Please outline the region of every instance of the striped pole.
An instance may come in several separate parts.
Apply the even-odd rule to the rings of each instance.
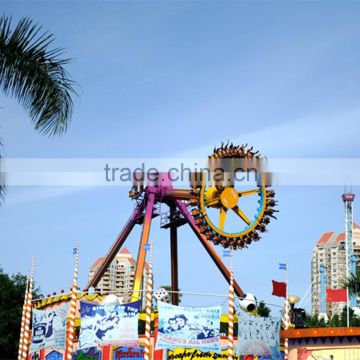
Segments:
[[[149,259],[147,279],[146,302],[146,312],[145,335],[145,341],[144,356],[144,360],[150,360],[150,351],[151,329],[151,313],[152,303],[153,281],[153,272],[152,268],[153,262],[153,243],[144,246],[149,246]]]
[[[284,314],[284,327],[287,331],[290,325],[290,305],[288,299],[288,272],[287,263],[286,266],[286,270],[285,274],[286,278],[285,283],[286,281],[286,294]],[[284,341],[284,360],[288,360],[288,338],[285,338]]]
[[[66,360],[71,360],[72,358],[74,338],[75,338],[75,321],[77,302],[78,275],[78,271],[79,249],[79,245],[78,243],[75,249],[74,248],[75,254],[75,259],[74,274],[73,283],[71,291],[70,309],[69,310],[68,322],[66,342]]]
[[[22,358],[23,344],[25,329],[25,315],[27,302],[29,285],[30,272],[29,272],[26,279],[26,285],[24,301],[22,311],[21,325],[20,334],[19,344],[18,355],[18,360],[21,360]]]
[[[231,249],[230,258],[230,278],[229,289],[228,320],[228,360],[232,360],[234,357],[234,340],[233,335],[234,337],[234,251],[235,250]]]
[[[32,257],[32,263],[29,280],[28,287],[27,296],[26,298],[24,328],[22,348],[21,359],[23,360],[27,360],[30,344],[30,331],[31,333],[30,326],[31,321],[32,303],[33,281],[34,275],[35,261],[35,257]]]

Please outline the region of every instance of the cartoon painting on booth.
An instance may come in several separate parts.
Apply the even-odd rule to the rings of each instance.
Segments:
[[[304,348],[299,348],[297,351],[297,360],[331,360],[360,359],[360,349],[333,349],[329,348],[327,349],[315,350]]]
[[[121,344],[134,347],[138,347],[138,316],[141,304],[141,300],[131,303],[119,305],[103,305],[80,302],[81,324],[78,349],[82,349],[96,346]]]
[[[175,306],[158,301],[159,319],[159,325],[158,336],[156,345],[156,349],[173,349],[179,347],[186,348],[196,348],[202,351],[211,351],[220,352],[220,338],[219,333],[220,325],[221,307],[200,307],[196,308]]]
[[[238,313],[238,340],[237,353],[241,355],[251,354],[271,356],[272,359],[281,359],[280,348],[280,327],[281,323],[279,318],[265,317],[261,317],[247,314],[239,310]]]
[[[32,353],[41,349],[65,349],[66,320],[68,305],[66,304],[57,308],[48,310],[43,310],[33,309],[33,319],[32,342],[30,348],[30,352]]]

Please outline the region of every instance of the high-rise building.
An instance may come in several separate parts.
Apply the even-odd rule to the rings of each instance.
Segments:
[[[136,266],[136,262],[127,248],[123,248],[117,254],[102,277],[97,286],[97,290],[103,293],[114,293],[118,296],[122,297],[124,302],[128,302],[130,300],[134,283],[135,272]],[[89,279],[90,281],[100,266],[101,266],[105,259],[105,256],[97,259],[89,269]],[[147,271],[148,265],[145,263],[143,274],[142,286],[143,291],[146,287],[147,277]],[[145,292],[141,292],[142,295]]]
[[[326,232],[321,236],[313,250],[312,254],[311,267],[312,295],[312,314],[318,314],[323,311],[322,304],[325,308],[326,313],[330,316],[340,313],[346,303],[326,303],[326,293],[325,289],[338,289],[342,288],[342,283],[346,275],[346,245],[345,232],[338,234],[334,232]],[[358,268],[360,267],[360,226],[354,223],[353,226],[353,248],[356,259],[356,263]],[[321,268],[323,269],[325,278],[325,286],[321,290]]]

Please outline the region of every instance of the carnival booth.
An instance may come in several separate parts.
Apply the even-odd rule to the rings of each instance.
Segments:
[[[124,304],[117,303],[114,296],[105,296],[98,294],[89,295],[80,292],[77,296],[73,344],[71,359],[76,360],[144,359],[146,343],[145,329],[146,325],[146,314],[140,312],[139,302]],[[149,353],[150,358],[155,360],[176,359],[190,360],[223,359],[228,358],[228,337],[225,332],[228,326],[228,315],[221,313],[222,307],[181,307],[159,301],[156,311],[151,314]],[[68,358],[67,342],[71,325],[67,317],[71,294],[63,294],[33,302],[33,325],[28,360],[58,360]],[[278,358],[280,322],[270,318],[265,318],[245,313],[234,316],[234,359],[265,359]],[[256,356],[244,353],[252,352],[265,354],[272,351],[275,356]]]
[[[340,359],[355,360],[360,359],[360,328],[356,327],[340,327],[336,328],[319,328],[297,329],[291,329],[282,332],[282,336],[286,336],[289,340],[289,360],[301,360],[324,359],[335,360]]]

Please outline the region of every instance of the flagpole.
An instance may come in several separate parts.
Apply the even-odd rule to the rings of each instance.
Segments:
[[[350,274],[349,269],[349,245],[347,239],[345,243],[346,259],[346,276],[348,279]],[[346,291],[347,297],[346,301],[347,311],[347,327],[349,327],[349,294],[348,287],[346,287]]]
[[[286,280],[285,278],[286,286],[286,300],[288,300],[288,271],[287,262],[285,262],[286,266],[286,270],[285,274]]]
[[[346,290],[347,302],[347,327],[349,327],[349,290],[347,286]]]
[[[75,335],[75,321],[77,301],[78,275],[79,248],[79,243],[76,247],[74,272],[73,283],[71,291],[70,310],[69,309],[68,326],[67,331],[68,333],[66,337],[66,352],[65,350],[67,360],[72,360],[73,346]]]
[[[30,274],[30,270],[26,278],[26,285],[24,301],[22,311],[21,325],[20,334],[19,344],[18,353],[18,360],[21,360],[22,358],[23,346],[24,340],[26,312],[27,303],[29,287]]]
[[[234,329],[234,251],[232,248],[230,251],[230,272],[229,293],[228,324],[228,360],[232,360],[234,357],[234,341],[233,337]]]
[[[290,322],[289,311],[288,292],[288,271],[287,262],[285,262],[286,267],[285,270],[285,276],[286,290],[285,307],[284,316],[284,320],[285,330],[288,330]],[[284,360],[288,360],[288,339],[287,336],[284,340]]]
[[[153,281],[153,271],[152,267],[153,263],[153,244],[151,241],[150,245],[144,245],[149,247],[149,262],[148,266],[146,298],[146,310],[145,333],[145,341],[144,356],[144,360],[150,360],[150,352],[151,330],[151,313],[152,303]]]
[[[34,274],[35,262],[35,258],[33,255],[32,260],[32,262],[29,280],[28,290],[27,294],[25,310],[25,322],[24,327],[23,342],[21,359],[23,360],[27,360],[29,348],[30,346],[30,325],[31,321],[32,303],[33,282]]]

